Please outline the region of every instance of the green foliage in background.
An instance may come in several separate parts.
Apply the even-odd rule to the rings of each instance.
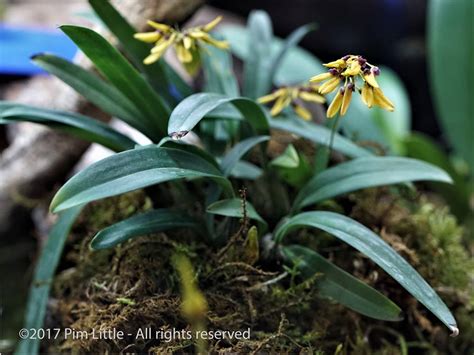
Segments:
[[[212,47],[203,48],[201,59],[205,81],[203,92],[193,93],[188,84],[161,58],[149,66],[141,63],[152,47],[133,38],[135,31],[108,2],[91,0],[91,5],[119,42],[124,55],[99,34],[87,28],[70,25],[60,27],[93,63],[101,77],[53,55],[40,54],[32,58],[36,63],[63,81],[106,112],[124,121],[150,138],[152,145],[140,146],[118,131],[93,119],[79,115],[6,103],[0,104],[0,124],[27,121],[48,125],[111,148],[117,153],[89,166],[66,182],[56,194],[51,204],[51,211],[70,215],[83,204],[143,188],[150,192],[176,190],[179,196],[155,202],[167,205],[131,217],[99,231],[90,247],[98,249],[111,248],[143,235],[174,229],[190,229],[212,247],[229,240],[231,226],[240,221],[242,231],[255,223],[259,230],[251,229],[254,238],[268,232],[272,239],[271,255],[276,255],[288,265],[296,265],[305,279],[323,272],[323,281],[318,285],[321,294],[369,317],[391,321],[399,321],[402,310],[386,296],[342,270],[315,251],[303,245],[284,245],[287,237],[302,229],[320,229],[350,245],[382,268],[437,317],[453,332],[457,332],[456,321],[438,295],[408,262],[371,230],[350,217],[324,210],[324,203],[351,192],[370,187],[393,185],[394,189],[415,181],[431,181],[440,185],[452,181],[448,173],[433,164],[405,157],[377,156],[375,151],[357,144],[354,140],[375,140],[393,155],[414,152],[409,141],[410,111],[406,93],[395,74],[383,68],[380,84],[395,101],[396,114],[354,105],[344,119],[343,135],[314,121],[303,121],[289,108],[274,117],[256,98],[269,93],[275,85],[300,83],[322,70],[321,61],[297,46],[298,41],[315,26],[310,24],[297,29],[285,41],[274,37],[269,16],[263,11],[252,11],[246,29],[233,26],[218,29],[219,36],[229,41],[233,53],[243,61],[243,85],[241,90],[232,71],[232,59],[229,53]],[[312,166],[313,154],[289,144],[284,151],[270,158],[268,152],[274,130],[289,137],[299,136],[316,145],[316,150],[324,152],[327,161],[316,169]],[[258,186],[269,191],[274,201],[269,210],[258,210],[259,194],[237,197],[241,186]],[[326,166],[332,151],[342,158],[342,163]],[[65,238],[70,222],[66,227],[60,222],[54,229]],[[431,162],[452,173],[448,165],[437,160]],[[182,201],[193,201],[199,212],[187,207]],[[41,322],[44,313],[44,309],[36,315],[35,322]],[[189,144],[190,135],[200,144]],[[55,271],[53,265],[47,271],[51,277]]]

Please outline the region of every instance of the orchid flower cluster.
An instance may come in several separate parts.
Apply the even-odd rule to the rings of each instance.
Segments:
[[[259,103],[266,103],[276,100],[271,112],[272,116],[276,116],[286,107],[292,105],[296,114],[306,120],[312,119],[310,111],[295,102],[296,97],[308,102],[326,103],[323,95],[327,95],[337,90],[336,94],[329,106],[327,110],[327,117],[332,119],[338,112],[342,116],[346,114],[351,101],[353,92],[358,91],[361,95],[362,101],[370,108],[377,106],[390,111],[394,111],[394,105],[384,94],[376,80],[376,76],[380,75],[380,70],[378,67],[368,63],[366,59],[360,55],[347,55],[337,60],[322,65],[329,68],[328,72],[319,74],[310,79],[310,83],[300,86],[278,88],[273,93],[264,96],[259,99]],[[361,79],[363,83],[362,88],[358,87],[357,79]],[[320,86],[317,85],[322,82]]]
[[[334,264],[311,246],[286,237],[301,229],[316,229],[330,234],[353,247],[388,273],[457,335],[456,321],[443,301],[414,268],[372,230],[346,215],[327,210],[325,203],[362,189],[418,181],[451,182],[449,175],[440,168],[419,160],[394,156],[379,156],[339,133],[336,119],[332,129],[311,120],[311,113],[304,103],[324,104],[331,93],[335,93],[327,110],[327,118],[346,115],[354,92],[359,92],[365,105],[393,111],[395,106],[383,93],[377,81],[380,70],[360,55],[348,55],[325,65],[329,70],[299,85],[283,86],[269,92],[277,79],[278,68],[289,83],[298,82],[294,75],[302,59],[291,62],[292,67],[284,69],[281,63],[292,46],[278,46],[278,40],[273,37],[269,15],[262,11],[252,11],[247,29],[249,51],[243,57],[243,86],[233,73],[231,55],[214,49],[229,49],[229,43],[215,38],[210,33],[221,20],[220,16],[207,24],[182,30],[165,24],[148,21],[154,32],[137,33],[107,0],[89,0],[95,10],[120,43],[123,54],[93,29],[71,25],[61,26],[61,30],[73,40],[94,65],[99,75],[51,54],[40,54],[32,58],[34,62],[56,76],[109,115],[121,120],[145,135],[153,144],[140,145],[133,136],[119,131],[105,123],[80,114],[34,107],[10,102],[0,102],[0,124],[28,121],[64,130],[83,139],[103,145],[116,153],[89,166],[69,179],[54,196],[50,206],[52,213],[61,213],[70,225],[86,204],[143,188],[153,202],[153,207],[102,229],[91,240],[91,249],[110,249],[142,236],[166,232],[173,236],[176,229],[187,229],[202,242],[214,247],[237,241],[230,235],[241,220],[237,235],[250,248],[237,259],[253,264],[259,260],[272,263],[275,270],[283,264],[296,270],[303,280],[323,271],[326,282],[318,284],[322,294],[366,316],[381,320],[398,321],[402,310],[387,297]],[[173,262],[182,283],[182,314],[198,328],[213,306],[201,295],[192,265],[185,258],[175,257]],[[269,141],[276,142],[275,130],[311,141],[316,152],[298,151],[291,143],[276,158],[269,153]],[[196,74],[202,65],[205,90],[197,91],[162,57],[171,46],[188,73]],[[286,40],[293,43],[312,28],[304,25]],[[242,185],[252,188],[252,194],[237,196],[236,189]],[[182,139],[188,132],[196,133],[199,145]],[[331,151],[335,151],[348,158],[332,163]],[[46,266],[51,265],[51,257],[47,252],[43,258]],[[272,103],[270,118],[262,104]],[[67,238],[65,224],[58,224]],[[296,114],[305,120],[295,119]]]
[[[178,60],[183,64],[187,72],[191,75],[195,75],[200,67],[200,50],[203,44],[214,46],[221,49],[228,49],[229,45],[228,42],[217,40],[208,33],[215,28],[223,17],[219,16],[207,24],[187,29],[181,31],[163,23],[159,23],[149,20],[147,23],[156,30],[151,32],[137,33],[133,36],[138,40],[150,43],[155,43],[149,56],[145,58],[143,62],[148,65],[158,61],[171,46],[174,46]]]

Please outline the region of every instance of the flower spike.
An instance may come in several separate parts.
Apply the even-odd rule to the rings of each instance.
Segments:
[[[165,24],[155,22],[150,20],[146,23],[155,29],[155,31],[135,34],[134,38],[141,41],[155,44],[151,51],[150,55],[144,59],[144,64],[151,64],[159,60],[170,47],[174,47],[178,60],[182,63],[189,74],[194,75],[200,67],[200,52],[202,45],[207,44],[222,49],[229,49],[228,42],[214,39],[208,32],[215,28],[222,19],[222,16],[218,16],[212,21],[205,25],[191,28],[181,31]]]
[[[305,120],[310,120],[312,116],[310,111],[302,105],[302,102],[308,102],[321,104],[325,103],[325,98],[318,93],[318,86],[313,84],[304,84],[306,85],[282,87],[267,95],[263,96],[258,99],[258,102],[264,104],[275,101],[270,111],[272,116],[277,116],[287,107],[291,106],[297,115]]]
[[[381,73],[379,68],[367,62],[365,58],[359,55],[347,55],[337,60],[323,65],[329,68],[328,72],[319,74],[311,78],[309,82],[316,83],[322,82],[318,92],[324,95],[333,92],[339,88],[339,90],[328,108],[327,113],[328,118],[334,117],[339,111],[341,115],[345,115],[351,102],[353,92],[358,91],[364,104],[370,108],[377,106],[390,111],[394,111],[394,104],[385,96],[380,88],[376,78]],[[361,88],[357,87],[357,81],[364,83]]]

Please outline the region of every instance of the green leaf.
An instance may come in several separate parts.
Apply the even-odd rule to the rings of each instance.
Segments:
[[[185,151],[199,156],[213,165],[217,169],[221,169],[216,159],[209,153],[205,150],[197,146],[180,141],[176,141],[171,139],[170,137],[165,137],[166,141],[158,146],[164,147],[173,148]]]
[[[316,285],[318,287],[320,296],[329,298],[357,312],[372,318],[387,321],[397,321],[402,319],[401,314],[401,310],[398,306],[385,296],[376,290],[335,265],[311,249],[299,245],[283,246],[282,249],[283,255],[293,263],[300,271],[304,278],[309,278],[318,273],[322,273],[322,277],[318,278]]]
[[[51,204],[51,210],[56,212],[96,200],[117,195],[163,182],[179,179],[204,177],[211,178],[221,185],[227,194],[233,195],[232,187],[229,181],[211,164],[197,155],[176,149],[150,146],[146,148],[127,151],[106,158],[88,167],[74,176],[57,192]]]
[[[454,1],[438,0],[429,1],[428,15],[428,58],[430,72],[431,86],[438,117],[445,133],[449,139],[457,154],[468,162],[472,173],[474,170],[474,142],[471,135],[474,130],[472,115],[474,111],[473,103],[474,91],[474,61],[472,21],[474,14],[472,0],[458,0]]]
[[[243,210],[242,203],[241,199],[237,198],[222,200],[213,203],[207,207],[207,212],[213,214],[230,217],[239,218],[243,218]],[[248,218],[258,221],[261,225],[262,232],[266,231],[268,227],[266,222],[258,213],[250,202],[246,201],[246,213]]]
[[[67,132],[73,135],[88,141],[98,143],[115,151],[119,151],[131,149],[135,146],[136,142],[124,135],[116,131],[107,125],[94,119],[78,114],[66,112],[50,110],[22,105],[13,105],[9,103],[0,102],[0,117],[0,123],[9,123],[22,121],[26,121],[41,124]],[[1,110],[4,104],[9,109]]]
[[[277,170],[282,179],[292,186],[300,188],[311,178],[312,173],[311,168],[305,156],[298,153],[292,144],[289,144],[284,153],[272,160],[270,164]]]
[[[325,70],[320,60],[309,52],[300,47],[294,46],[288,50],[287,54],[282,61],[276,73],[274,80],[275,85],[278,86],[300,83],[308,80],[312,76]],[[221,34],[230,42],[231,50],[239,59],[244,60],[248,56],[249,38],[249,30],[239,25],[223,25],[215,30]],[[274,57],[283,46],[283,40],[279,38],[273,37],[270,55]]]
[[[297,168],[300,164],[300,158],[295,148],[292,144],[289,144],[285,150],[282,154],[271,161],[271,165],[279,167],[288,168]]]
[[[346,135],[360,141],[370,141],[378,143],[383,147],[388,149],[392,154],[404,155],[404,148],[403,141],[409,133],[411,124],[411,113],[409,97],[400,78],[390,69],[386,67],[380,67],[381,74],[377,79],[386,96],[394,103],[396,111],[392,112],[376,107],[369,109],[363,104],[361,100],[354,100],[351,105],[342,123],[342,127]]]
[[[82,206],[78,206],[60,214],[56,224],[52,227],[41,253],[35,269],[33,280],[31,284],[30,291],[26,308],[26,312],[24,328],[29,329],[39,329],[43,327],[46,310],[48,304],[51,285],[55,273],[67,238],[72,226],[82,209]],[[31,337],[20,341],[16,349],[15,354],[19,355],[24,354],[35,355],[39,353],[40,337]]]
[[[443,150],[439,148],[435,141],[429,137],[420,133],[413,132],[410,136],[406,137],[404,142],[406,149],[406,155],[413,158],[422,160],[439,167],[447,172],[453,178],[453,185],[438,183],[431,183],[429,186],[442,195],[445,200],[449,203],[451,209],[456,216],[462,219],[466,217],[470,211],[469,202],[470,191],[466,177],[457,172],[449,158]]]
[[[117,37],[126,53],[128,54],[134,63],[146,76],[160,94],[167,98],[168,102],[173,102],[191,94],[192,90],[186,82],[168,65],[164,59],[158,61],[150,65],[146,65],[142,62],[148,55],[151,49],[151,45],[134,38],[134,34],[137,32],[123,16],[113,7],[109,1],[99,0],[89,0],[90,5],[112,33]],[[180,93],[179,97],[173,99],[170,91],[172,84]]]
[[[265,112],[261,106],[248,98],[238,97],[228,97],[223,95],[211,93],[198,93],[190,96],[183,100],[173,111],[170,118],[168,128],[168,134],[173,137],[178,138],[182,137],[190,131],[209,113],[220,106],[231,103],[239,110],[241,114],[250,124],[258,134],[269,134],[268,120]]]
[[[105,249],[114,247],[119,244],[135,237],[146,235],[177,228],[197,228],[198,226],[195,220],[188,216],[168,209],[157,209],[138,214],[121,221],[102,230],[95,236],[91,242],[91,248],[96,249]]]
[[[384,241],[369,229],[361,224],[349,218],[339,214],[331,212],[316,211],[314,212],[307,212],[299,214],[283,222],[275,231],[275,239],[277,243],[281,242],[284,236],[296,229],[307,227],[311,227],[320,229],[334,236],[355,248],[365,255],[389,274],[412,295],[432,312],[437,317],[456,335],[458,331],[456,321],[447,307],[432,288],[418,273],[415,269],[411,266]]]
[[[239,160],[229,174],[230,177],[241,179],[255,180],[262,176],[263,172],[263,170],[253,164],[249,163],[250,162]]]
[[[241,141],[232,148],[223,159],[221,163],[221,169],[224,175],[228,176],[234,168],[239,160],[249,151],[255,146],[260,143],[265,142],[271,138],[268,136],[254,136]]]
[[[273,34],[272,26],[270,18],[266,12],[259,10],[255,10],[250,13],[247,26],[252,40],[247,42],[249,55],[246,56],[244,62],[244,77],[243,92],[245,96],[255,99],[268,93],[271,87],[272,83],[271,71],[273,58],[271,53]]]
[[[329,142],[331,134],[331,130],[323,126],[314,124],[314,123],[305,121],[292,115],[285,116],[280,116],[269,121],[271,128],[286,131],[297,135],[318,144],[327,145]],[[349,140],[340,135],[335,134],[334,140],[333,149],[345,154],[350,157],[360,157],[373,155],[370,151],[358,146]]]
[[[317,27],[315,23],[311,23],[300,27],[293,31],[285,40],[281,47],[276,54],[273,60],[272,65],[270,71],[270,77],[272,82],[275,81],[276,75],[282,64],[285,57],[289,54],[291,49],[297,45],[308,33],[312,31]]]
[[[233,97],[239,96],[239,89],[236,77],[233,70],[232,59],[230,52],[211,46],[206,46],[202,53],[202,58],[203,70],[205,78],[205,91],[212,92]]]
[[[295,200],[294,205],[297,210],[309,205],[350,192],[365,188],[401,183],[405,182],[425,180],[451,183],[452,181],[447,173],[435,166],[415,159],[395,157],[369,157],[356,159],[338,165],[322,172],[309,181],[307,185],[301,190]]]
[[[77,65],[56,56],[47,54],[43,54],[32,57],[34,63],[50,73],[54,75],[71,87],[76,91],[105,112],[113,116],[121,119],[145,134],[147,134],[146,126],[141,122],[145,119],[135,104],[114,87],[97,76]]]
[[[166,135],[166,129],[169,113],[169,109],[162,99],[132,65],[109,43],[101,36],[97,33],[87,28],[76,26],[67,25],[60,27],[62,31],[72,39],[76,44],[93,63],[97,68],[117,89],[137,106],[141,109],[143,116],[147,118],[143,123],[148,129],[147,135],[152,137],[157,141],[162,137]]]

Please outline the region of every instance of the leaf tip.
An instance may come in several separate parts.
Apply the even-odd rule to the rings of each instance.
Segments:
[[[101,247],[101,239],[104,239],[100,236],[102,235],[102,231],[99,231],[93,238],[89,244],[89,249],[93,251],[104,249],[102,245]]]
[[[30,56],[30,60],[34,61],[40,57],[46,55],[46,53],[42,52],[38,52],[40,53],[36,53]]]
[[[451,331],[450,337],[454,337],[458,336],[460,332],[459,329],[456,324],[452,325],[454,324],[449,324],[448,326]]]

